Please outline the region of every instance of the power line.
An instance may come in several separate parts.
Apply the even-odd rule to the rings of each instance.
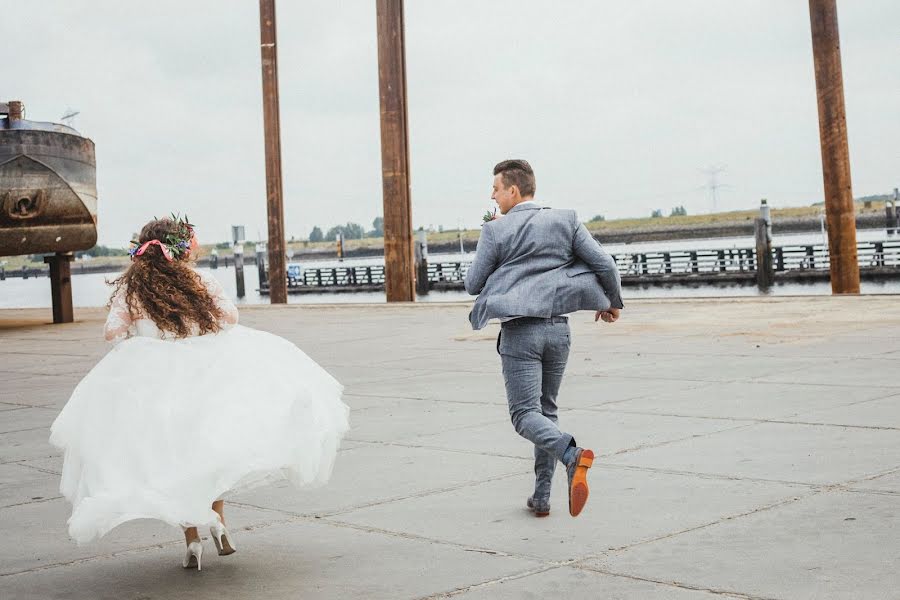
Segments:
[[[719,189],[722,188],[732,187],[727,184],[720,183],[719,179],[719,175],[727,170],[727,165],[720,164],[711,166],[701,170],[707,177],[707,182],[704,188],[708,191],[708,196],[711,201],[711,212],[714,213],[718,212],[719,196]]]

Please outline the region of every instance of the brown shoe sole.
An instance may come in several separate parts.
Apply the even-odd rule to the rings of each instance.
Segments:
[[[583,509],[588,499],[589,494],[589,490],[587,482],[587,471],[592,465],[594,458],[593,450],[585,449],[578,458],[569,493],[569,499],[570,515],[574,517],[578,516]]]

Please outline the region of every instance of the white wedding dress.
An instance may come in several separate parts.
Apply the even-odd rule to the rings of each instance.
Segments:
[[[114,297],[106,326],[106,337],[117,345],[84,377],[52,426],[50,442],[65,451],[60,491],[73,505],[68,532],[79,544],[91,541],[126,521],[143,518],[159,519],[174,525],[203,526],[218,521],[210,503],[224,495],[286,477],[298,486],[322,484],[329,479],[341,439],[348,429],[348,408],[341,400],[342,385],[292,343],[272,334],[237,325],[237,310],[213,277],[200,275],[226,316],[223,331],[176,340],[160,331],[150,319],[130,320],[123,293]]]

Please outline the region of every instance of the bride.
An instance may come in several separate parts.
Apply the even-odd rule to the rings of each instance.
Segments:
[[[220,556],[235,552],[235,542],[225,524],[223,495],[284,478],[299,486],[322,484],[329,479],[339,444],[348,427],[348,407],[341,401],[342,385],[292,343],[275,335],[238,325],[238,311],[215,279],[195,271],[190,265],[198,247],[191,223],[176,217],[147,222],[131,249],[132,263],[115,284],[104,336],[116,345],[80,382],[51,428],[50,442],[65,451],[60,490],[73,506],[68,532],[79,544],[95,540],[123,522],[147,517],[183,527],[187,547],[183,567],[201,569],[202,547],[197,527],[208,527]]]

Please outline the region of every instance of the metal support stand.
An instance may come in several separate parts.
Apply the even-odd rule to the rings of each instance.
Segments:
[[[44,256],[44,262],[49,264],[51,285],[53,323],[70,323],[74,321],[71,282],[71,271],[70,264],[74,257],[72,253],[58,253],[51,256]]]

